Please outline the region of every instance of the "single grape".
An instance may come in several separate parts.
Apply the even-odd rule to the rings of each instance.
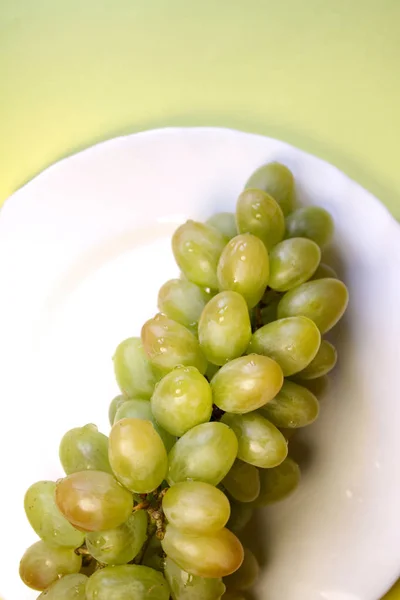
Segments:
[[[300,479],[300,471],[299,467],[295,461],[288,456],[280,465],[272,469],[266,469],[260,470],[260,479],[261,487],[259,496],[253,504],[257,507],[267,505],[282,500],[292,493],[298,486]]]
[[[279,391],[283,382],[282,370],[277,362],[268,357],[255,354],[251,354],[233,360],[222,367],[211,380],[211,386],[214,403],[222,410],[233,413],[245,413],[255,410],[271,400]]]
[[[338,278],[338,276],[336,272],[331,266],[321,262],[311,278],[311,280],[321,279],[326,278]]]
[[[117,527],[127,520],[131,513],[133,505],[132,495],[117,482],[111,474],[99,471],[85,471],[72,474],[57,482],[56,489],[56,503],[61,512],[71,524],[84,531],[101,531]]]
[[[293,238],[284,240],[271,249],[270,254],[270,275],[268,285],[274,290],[283,292],[288,290],[307,281],[313,274],[317,268],[321,257],[321,252],[319,246],[311,240],[304,238]]]
[[[243,354],[247,347],[251,337],[251,324],[247,305],[244,299],[238,292],[226,291],[218,294],[211,299],[206,306],[200,318],[198,330],[200,345],[207,359],[215,365],[221,365]]]
[[[206,224],[212,226],[220,231],[226,238],[231,239],[237,235],[236,221],[235,214],[230,212],[221,212],[213,215],[207,219]]]
[[[203,289],[200,288],[192,282],[179,279],[173,279],[166,282],[161,288],[158,295],[158,307],[161,313],[190,329],[196,330],[198,321],[203,310],[209,298]]]
[[[151,408],[154,416],[161,426],[171,434],[180,437],[187,431],[197,425],[209,421],[212,413],[212,395],[210,385],[203,375],[194,367],[178,367],[166,375],[157,385],[151,400]]]
[[[82,574],[72,574],[70,575],[66,575],[56,581],[45,591],[38,597],[38,600],[86,600],[86,595],[85,590],[88,577]]]
[[[258,497],[260,490],[260,478],[258,469],[254,466],[237,459],[229,472],[223,480],[222,485],[235,500],[242,502],[252,502]]]
[[[280,391],[274,399],[259,410],[271,423],[280,428],[297,428],[306,426],[315,421],[319,413],[319,404],[317,398],[306,388],[291,381],[285,381]]]
[[[217,270],[218,261],[222,251],[228,240],[219,230],[212,226],[190,220],[178,228],[175,232],[172,238],[172,248],[175,259],[180,269],[186,276],[191,281],[201,287],[208,287],[212,289],[218,289]]]
[[[244,558],[242,564],[238,570],[224,579],[224,582],[229,590],[238,590],[240,591],[249,589],[254,585],[259,575],[260,569],[258,562],[253,553],[248,548],[244,548]]]
[[[259,238],[248,233],[235,236],[226,246],[221,255],[218,265],[218,272],[219,290],[230,290],[240,293],[246,301],[249,308],[256,306],[261,299],[265,291],[269,278],[269,262],[268,253],[264,244]]]
[[[114,398],[111,402],[109,408],[109,420],[111,427],[114,423],[115,417],[118,410],[122,405],[122,404],[128,400],[128,398],[127,397],[123,395],[119,395]]]
[[[236,534],[240,533],[246,527],[250,521],[252,517],[254,512],[253,503],[244,503],[231,500],[231,515],[229,520],[227,524],[227,528],[231,531]]]
[[[290,170],[283,164],[276,162],[272,162],[258,168],[251,176],[246,183],[245,188],[256,188],[265,191],[277,201],[285,215],[289,214],[293,209],[294,205],[294,179]]]
[[[60,577],[64,575],[79,573],[81,567],[82,561],[81,557],[76,554],[73,549],[50,547],[41,540],[28,548],[24,554],[20,562],[19,573],[22,580],[27,586],[35,590],[44,591],[54,582]]]
[[[321,333],[327,332],[340,320],[346,309],[348,302],[348,292],[344,283],[336,279],[328,278],[307,282],[287,292],[280,301],[278,307],[278,318],[300,316],[304,316],[314,321]]]
[[[199,481],[188,481],[178,483],[169,488],[163,499],[163,511],[169,522],[172,526],[186,533],[211,534],[223,528],[229,519],[230,515],[230,505],[228,500],[224,493],[212,485]]]
[[[202,374],[206,371],[207,366],[207,362],[202,353],[198,340],[187,328],[163,315],[157,314],[154,318],[149,320],[143,325],[141,334],[144,348],[149,359],[152,364],[165,374],[180,365],[196,367]]]
[[[109,448],[110,464],[117,479],[132,492],[141,493],[148,493],[156,489],[165,478],[168,465],[166,449],[159,435],[155,430],[151,422],[133,418],[127,418],[115,423],[110,433]]]
[[[161,572],[164,572],[165,560],[164,552],[162,551],[161,541],[155,533],[150,539],[147,545],[142,559],[141,564]]]
[[[220,600],[225,591],[225,586],[220,578],[206,578],[192,575],[183,570],[167,556],[165,564],[165,576],[170,588],[173,600]]]
[[[310,239],[317,243],[320,247],[324,246],[330,242],[333,236],[334,230],[334,224],[331,215],[323,208],[315,206],[310,206],[297,209],[286,218],[286,238],[295,238],[302,237]]]
[[[243,562],[243,548],[237,537],[225,527],[214,533],[206,535],[184,533],[168,524],[163,541],[162,546],[168,557],[172,560],[182,569],[195,576],[210,578],[218,578],[227,576],[237,570]]]
[[[298,373],[298,377],[302,379],[314,379],[323,376],[332,370],[336,364],[337,360],[337,353],[335,348],[331,343],[326,340],[322,340],[319,350],[314,358],[305,369]]]
[[[84,538],[84,534],[73,527],[65,518],[61,513],[56,504],[55,497],[56,484],[51,481],[39,481],[31,486],[27,491],[25,495],[24,504],[25,512],[30,524],[39,537],[49,546],[60,546],[68,548],[77,548],[83,544]]]
[[[126,418],[132,418],[150,421],[153,425],[154,428],[159,435],[163,442],[167,452],[172,448],[176,441],[176,437],[172,435],[158,424],[152,411],[150,402],[146,400],[136,399],[125,401],[124,405],[119,408],[115,416],[114,423]]]
[[[203,481],[212,485],[219,484],[229,471],[236,457],[238,449],[238,444],[236,436],[228,426],[218,422],[211,422],[196,426],[183,435],[177,442],[168,455],[169,467],[167,480],[170,485],[189,480]]]
[[[246,189],[240,195],[237,201],[236,212],[236,218],[237,228],[239,233],[250,233],[261,239],[269,250],[283,239],[285,231],[285,224],[283,212],[276,200],[264,191],[257,189]]]
[[[170,596],[168,585],[163,575],[155,570],[145,566],[139,565],[124,565],[103,568],[95,572],[90,578],[86,586],[86,592],[87,600],[168,600]]]
[[[136,337],[132,337],[125,340],[118,345],[113,357],[115,375],[118,385],[123,393],[129,398],[135,397],[139,398],[150,399],[155,385],[158,379],[158,374],[150,364],[144,351],[141,339]]]
[[[256,412],[241,415],[226,413],[222,418],[222,422],[230,426],[236,435],[238,440],[238,458],[257,467],[266,468],[271,468],[280,464],[287,457],[287,444],[285,438],[277,428],[260,414]]]
[[[311,319],[299,316],[295,317],[287,318],[277,320],[265,325],[253,333],[247,352],[260,354],[268,356],[275,360],[280,365],[284,376],[289,376],[302,370],[311,362],[316,355],[320,345],[321,337],[318,328]]]
[[[147,512],[143,510],[138,510],[131,515],[126,522],[116,528],[99,532],[91,532],[86,535],[86,546],[91,555],[99,562],[109,565],[120,565],[125,564],[133,560],[139,552],[147,538],[147,527],[148,523]]]
[[[103,471],[112,473],[108,457],[108,437],[101,433],[93,423],[80,428],[75,428],[67,432],[63,437],[60,444],[59,452],[60,460],[64,470],[67,475],[81,471],[90,470]]]

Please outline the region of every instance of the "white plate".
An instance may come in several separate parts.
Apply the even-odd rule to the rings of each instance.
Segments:
[[[302,437],[312,452],[300,489],[290,500],[264,512],[265,526],[260,537],[267,559],[258,590],[259,600],[378,600],[399,573],[400,561],[400,404],[399,400],[400,278],[400,236],[397,224],[379,202],[335,168],[280,141],[223,129],[168,129],[130,136],[103,143],[53,166],[16,193],[5,205],[0,218],[0,269],[1,293],[0,329],[1,467],[1,564],[0,595],[7,600],[27,600],[37,596],[18,581],[18,561],[25,548],[35,540],[23,514],[23,492],[33,481],[61,477],[57,443],[66,429],[94,421],[106,433],[108,403],[117,392],[110,357],[121,339],[138,333],[141,323],[155,312],[157,290],[164,281],[177,273],[170,248],[170,234],[186,217],[203,218],[218,210],[231,209],[249,173],[262,163],[276,158],[294,170],[300,200],[325,206],[337,223],[334,247],[340,273],[350,288],[351,300],[346,318],[336,333],[340,362],[317,424]]]

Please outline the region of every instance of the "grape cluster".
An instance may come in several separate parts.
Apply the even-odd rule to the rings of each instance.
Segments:
[[[111,432],[108,438],[90,424],[67,432],[60,443],[60,459],[66,476],[57,482],[41,481],[31,485],[25,496],[25,514],[40,539],[25,552],[20,564],[20,576],[29,587],[42,592],[38,598],[51,600],[169,600],[244,600],[243,591],[253,586],[260,568],[252,551],[242,546],[238,537],[256,509],[282,499],[295,489],[301,476],[298,465],[288,455],[288,441],[293,431],[315,421],[320,405],[314,393],[336,362],[335,346],[321,337],[341,319],[348,302],[348,291],[330,267],[321,263],[321,248],[330,241],[334,230],[331,216],[321,207],[294,208],[294,181],[290,170],[277,163],[268,163],[253,174],[237,200],[236,213],[218,213],[204,223],[188,221],[174,233],[171,246],[182,276],[164,284],[158,294],[159,313],[143,325],[140,338],[128,338],[116,348],[113,360],[116,379],[122,394],[112,401],[109,410]]]

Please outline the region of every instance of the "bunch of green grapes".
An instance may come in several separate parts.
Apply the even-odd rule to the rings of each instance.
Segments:
[[[112,401],[108,412],[112,431],[107,438],[91,424],[68,431],[60,442],[60,459],[66,476],[57,482],[41,481],[32,485],[25,495],[25,509],[28,520],[40,539],[25,552],[19,568],[22,580],[48,600],[217,600],[241,600],[258,577],[259,565],[251,550],[243,547],[239,538],[255,509],[283,499],[296,488],[300,478],[299,466],[287,455],[290,433],[315,421],[320,405],[314,393],[336,362],[336,349],[323,336],[341,319],[348,302],[348,291],[330,267],[321,263],[321,249],[333,236],[333,219],[324,209],[316,207],[294,208],[294,183],[292,173],[284,166],[273,162],[255,171],[237,200],[236,213],[217,213],[205,223],[188,221],[176,230],[171,245],[182,276],[164,283],[158,294],[159,313],[143,325],[140,337],[127,339],[118,346],[113,357],[115,375],[122,394]]]

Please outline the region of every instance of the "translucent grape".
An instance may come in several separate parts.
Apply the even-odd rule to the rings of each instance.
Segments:
[[[255,412],[239,415],[226,413],[222,418],[222,421],[231,427],[237,436],[238,442],[238,458],[255,466],[263,468],[271,468],[280,464],[287,457],[287,444],[285,439],[281,432],[271,423],[260,414]]]
[[[165,559],[160,540],[155,533],[150,539],[146,547],[141,564],[142,564],[158,571],[163,572],[164,570]]]
[[[128,400],[128,398],[127,397],[123,395],[119,395],[114,398],[111,402],[109,408],[109,420],[111,427],[114,423],[115,417],[118,410],[122,405],[122,404]]]
[[[253,586],[259,576],[260,568],[257,560],[253,553],[248,548],[244,548],[244,558],[242,564],[238,570],[224,579],[224,582],[229,590],[247,590]]]
[[[256,188],[265,191],[277,201],[285,215],[289,214],[293,210],[294,202],[294,179],[290,170],[285,166],[277,162],[272,162],[258,168],[251,176],[247,182],[244,188]]]
[[[313,240],[321,247],[329,243],[333,237],[334,229],[334,224],[331,215],[323,208],[315,206],[310,206],[297,209],[286,218],[286,237],[291,238],[296,237],[304,237]]]
[[[211,384],[214,402],[222,410],[234,413],[244,413],[253,411],[272,399],[279,391],[283,382],[283,375],[280,366],[273,360],[265,356],[252,354],[233,360],[222,367],[212,379]]]
[[[311,278],[311,280],[313,280],[325,278],[338,278],[336,271],[329,265],[328,265],[324,263],[320,263],[318,267]]]
[[[77,548],[83,544],[84,539],[84,535],[70,524],[61,513],[56,504],[55,497],[56,483],[49,481],[39,481],[31,486],[26,493],[24,501],[25,512],[30,524],[39,537],[48,545],[53,546],[60,546],[70,548]]]
[[[238,449],[238,444],[236,436],[228,426],[218,422],[211,422],[196,426],[181,437],[169,453],[169,467],[167,479],[170,485],[183,481],[190,480],[204,481],[213,485],[219,484],[229,471],[236,457]]]
[[[265,325],[259,329],[253,334],[249,345],[248,352],[253,352],[271,357],[279,364],[283,372],[284,376],[289,376],[302,370],[311,362],[316,355],[320,345],[321,337],[318,329],[312,320],[308,318],[299,316],[295,317],[287,318],[277,320]]]
[[[225,586],[220,578],[205,578],[192,575],[183,570],[167,556],[165,567],[165,576],[170,588],[173,600],[220,600],[225,591]]]
[[[162,544],[164,551],[180,568],[196,576],[210,578],[218,578],[227,576],[237,570],[242,563],[244,553],[242,545],[234,534],[225,528],[213,534],[205,535],[184,533],[168,524]]]
[[[319,404],[317,399],[307,388],[290,381],[285,381],[280,391],[275,398],[259,411],[271,422],[279,428],[297,428],[306,426],[312,423],[318,417],[319,409]]]
[[[269,250],[283,239],[285,231],[285,224],[283,212],[275,199],[263,191],[256,189],[246,189],[240,195],[237,202],[236,211],[236,216],[237,228],[239,233],[250,233],[261,239]]]
[[[133,418],[127,418],[115,423],[110,433],[109,450],[110,464],[117,479],[127,488],[133,492],[140,493],[148,493],[156,489],[166,477],[168,463],[166,449],[159,435],[155,430],[151,422]]]
[[[331,343],[326,340],[322,340],[319,350],[314,358],[305,369],[298,373],[298,377],[302,379],[314,379],[323,376],[332,370],[336,364],[337,360],[337,353],[335,348]]]
[[[140,565],[125,565],[119,566],[107,567],[96,572],[92,575],[87,583],[86,590],[87,600],[168,600],[170,592],[166,581],[162,574],[148,567]]]
[[[271,249],[270,254],[270,268],[269,287],[277,291],[286,291],[308,280],[316,270],[320,261],[321,253],[319,246],[311,240],[304,238],[293,238],[284,240]]]
[[[141,339],[136,337],[132,337],[125,340],[118,345],[113,357],[114,365],[114,370],[117,382],[123,394],[130,398],[135,397],[139,398],[150,399],[155,385],[158,379],[158,374],[150,364],[144,351]]]
[[[298,316],[302,315],[314,321],[321,333],[327,332],[340,320],[346,309],[348,302],[348,292],[346,286],[340,281],[336,279],[328,278],[307,282],[286,293],[280,301],[278,307],[278,318]]]
[[[231,515],[229,520],[227,524],[227,528],[236,534],[240,533],[247,526],[251,519],[254,511],[253,504],[237,502],[238,501],[231,501]]]
[[[175,484],[169,488],[163,499],[163,511],[170,524],[180,530],[188,533],[211,534],[223,528],[226,524],[230,515],[230,504],[225,494],[214,486],[200,481],[188,481]]]
[[[197,328],[197,324],[203,309],[209,299],[205,291],[200,288],[192,282],[179,279],[174,279],[166,282],[161,288],[158,295],[158,307],[160,312],[172,319],[188,328]]]
[[[223,212],[215,214],[208,219],[207,218],[206,224],[214,227],[220,231],[226,238],[231,239],[237,235],[236,221],[235,214],[230,212]]]
[[[218,289],[217,270],[218,261],[222,251],[228,240],[217,228],[208,225],[190,220],[176,230],[172,238],[172,248],[175,259],[179,267],[189,280],[201,287],[208,287],[212,289]]]
[[[264,506],[282,500],[293,492],[298,486],[300,479],[300,470],[297,464],[288,456],[280,465],[272,469],[264,469],[260,471],[260,480],[261,486],[260,493],[254,504],[256,506]]]
[[[155,418],[169,433],[180,437],[187,431],[197,425],[209,421],[212,413],[212,395],[210,385],[203,375],[194,367],[178,367],[166,375],[157,385],[151,400],[151,408]]]
[[[229,242],[223,251],[220,258],[217,271],[220,290],[229,290],[238,292],[243,296],[247,303],[249,308],[256,306],[261,299],[265,291],[269,278],[269,262],[268,253],[264,244],[259,238],[253,235],[246,233],[235,237]]]
[[[160,426],[157,422],[153,414],[150,403],[146,400],[136,399],[126,401],[123,406],[120,407],[116,413],[114,423],[126,418],[134,418],[144,420],[151,421],[155,430],[156,430],[163,442],[167,452],[172,448],[176,441],[176,437],[172,435]]]
[[[157,314],[154,318],[147,321],[142,328],[141,334],[144,348],[151,363],[165,374],[177,366],[183,365],[196,367],[203,374],[206,370],[207,366],[207,362],[202,353],[198,340],[187,328],[163,315]]]
[[[108,437],[99,432],[96,426],[92,424],[79,428],[75,428],[67,432],[63,437],[60,444],[59,452],[60,460],[64,470],[67,475],[80,471],[91,470],[111,472],[108,456]]]
[[[99,471],[86,471],[71,474],[56,484],[56,503],[61,512],[71,524],[84,531],[101,531],[117,527],[126,521],[131,513],[133,505],[133,496],[117,482],[112,475]]]
[[[82,574],[73,574],[71,575],[66,575],[56,581],[45,591],[38,597],[38,600],[86,600],[86,594],[85,589],[88,578]]]
[[[51,547],[46,545],[43,541],[39,541],[28,548],[21,559],[19,573],[22,580],[28,587],[40,591],[44,591],[61,576],[65,575],[78,573],[81,567],[82,561],[81,557],[76,554],[73,549]]]
[[[252,502],[258,497],[260,490],[260,478],[258,469],[254,466],[237,459],[229,472],[222,482],[224,487],[235,500],[242,502]]]
[[[109,565],[120,565],[128,563],[136,557],[147,538],[147,527],[148,523],[147,512],[143,510],[138,510],[131,515],[126,522],[116,528],[100,532],[91,532],[86,535],[86,546],[91,555],[99,562]]]
[[[200,345],[207,359],[215,365],[222,365],[245,352],[251,337],[251,324],[247,305],[243,297],[236,292],[226,291],[218,294],[211,299],[206,306],[200,318],[198,330]]]

